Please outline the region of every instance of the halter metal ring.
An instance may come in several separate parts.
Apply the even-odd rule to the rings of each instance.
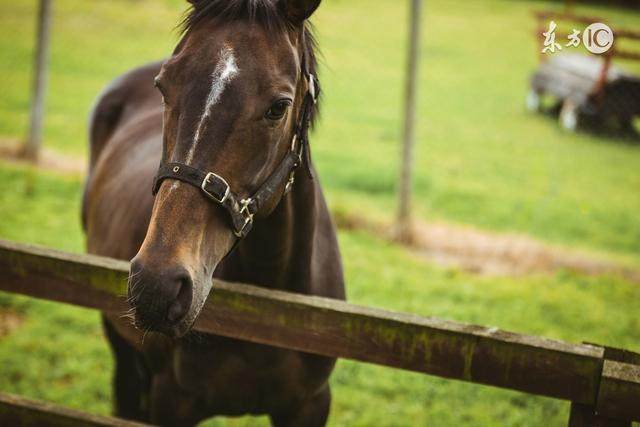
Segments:
[[[242,206],[241,210],[240,208],[240,213],[244,215],[246,212],[246,216],[251,220],[253,219],[253,215],[249,210],[249,206],[253,201],[253,199],[249,198],[245,199],[243,199],[239,202]]]
[[[251,225],[252,225],[253,221],[253,214],[249,210],[249,205],[254,201],[250,198],[244,199],[239,202],[243,206],[240,210],[241,215],[246,215],[244,223],[242,227],[239,231],[234,231],[235,236],[240,238],[244,237],[246,228]]]
[[[219,203],[220,204],[224,204],[228,197],[230,193],[230,187],[226,180],[220,176],[210,171],[205,177],[201,184],[201,188],[204,193],[211,199]],[[218,199],[218,197],[210,192],[206,189],[206,185],[211,182],[211,178],[215,178],[214,177],[221,181],[226,187],[225,192],[222,199]]]
[[[242,228],[238,231],[234,231],[235,236],[239,238],[244,238],[247,233],[245,231],[250,224],[251,226],[253,222],[252,218],[248,217],[247,217]]]
[[[295,182],[295,175],[293,171],[290,175],[288,180],[285,186],[284,195],[288,194],[292,188]]]

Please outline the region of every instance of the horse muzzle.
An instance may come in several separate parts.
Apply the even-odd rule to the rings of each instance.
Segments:
[[[193,277],[184,267],[172,265],[168,263],[164,265],[150,265],[137,257],[132,261],[128,291],[128,300],[135,313],[135,326],[144,331],[154,331],[163,333],[172,337],[179,337],[185,334],[190,328],[197,315],[193,313],[195,307],[193,307],[195,286]]]

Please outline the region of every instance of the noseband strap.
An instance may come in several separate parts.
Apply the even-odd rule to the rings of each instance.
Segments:
[[[207,198],[223,207],[229,214],[234,234],[242,240],[252,229],[254,215],[258,213],[263,205],[272,198],[285,182],[285,194],[290,190],[294,182],[294,175],[297,168],[304,162],[309,176],[312,177],[310,163],[308,140],[308,132],[313,106],[317,102],[318,90],[318,83],[314,75],[308,74],[308,87],[303,102],[290,149],[276,169],[251,197],[243,198],[233,191],[227,181],[221,176],[213,172],[205,172],[182,163],[162,163],[154,180],[153,195],[157,194],[163,181],[168,179],[181,181],[199,188]]]

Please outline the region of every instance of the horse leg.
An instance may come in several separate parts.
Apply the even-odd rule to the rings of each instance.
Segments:
[[[329,385],[328,384],[315,395],[288,410],[270,416],[273,427],[293,427],[297,426],[314,427],[325,427],[330,412],[331,394]]]
[[[140,421],[149,421],[148,398],[150,386],[150,374],[145,366],[141,356],[115,330],[107,318],[103,317],[103,326],[107,337],[111,345],[115,360],[115,372],[113,378],[115,413],[118,417]]]

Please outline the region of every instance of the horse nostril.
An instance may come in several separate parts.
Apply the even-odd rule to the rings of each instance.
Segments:
[[[192,302],[193,290],[192,281],[189,275],[184,275],[177,280],[178,291],[176,298],[169,306],[167,313],[167,320],[171,323],[176,323],[184,317],[188,312]]]
[[[184,267],[177,265],[164,265],[155,262],[149,263],[137,257],[131,262],[131,272],[128,289],[128,299],[131,306],[135,308],[136,322],[142,328],[153,330],[165,330],[178,324],[183,320],[190,310],[193,298],[193,280],[190,274]]]

